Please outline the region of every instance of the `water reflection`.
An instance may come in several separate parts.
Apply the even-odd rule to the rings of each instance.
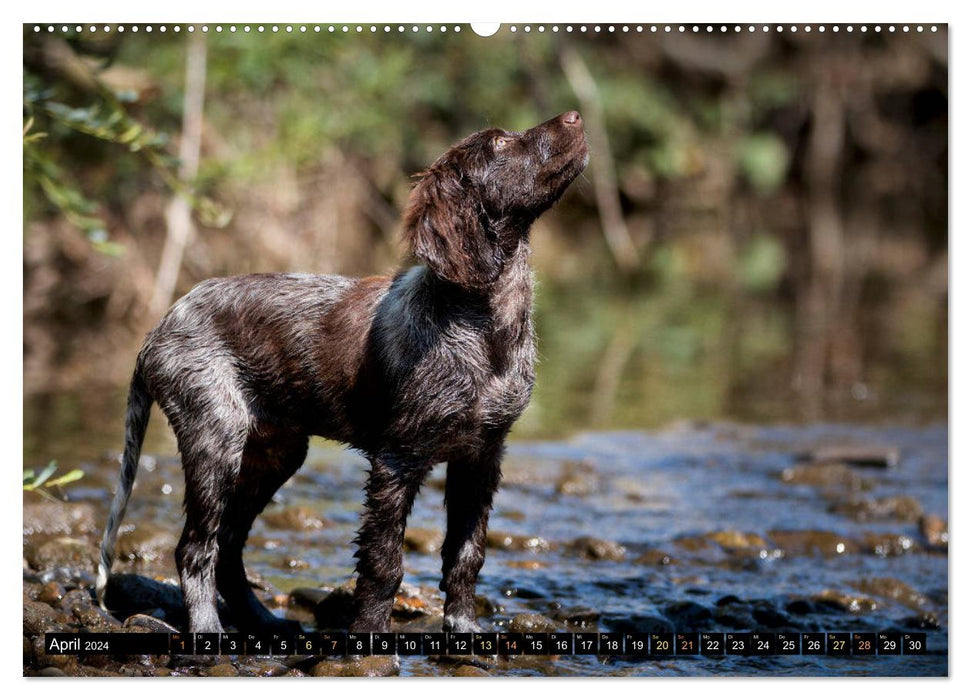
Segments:
[[[919,288],[898,289],[875,302],[856,292],[855,313],[847,312],[848,304],[819,303],[818,289],[811,285],[790,300],[742,292],[723,293],[669,285],[658,291],[565,285],[547,282],[538,286],[537,313],[540,359],[534,400],[513,431],[516,439],[559,437],[590,429],[651,429],[679,420],[730,420],[753,423],[847,422],[856,423],[887,422],[922,423],[947,416],[946,309],[940,299]],[[25,399],[24,459],[28,466],[56,459],[66,465],[97,457],[121,447],[126,386],[93,387],[83,391],[28,395]],[[174,454],[175,441],[156,411],[146,442],[149,453]],[[117,363],[132,363],[137,348],[119,349]]]

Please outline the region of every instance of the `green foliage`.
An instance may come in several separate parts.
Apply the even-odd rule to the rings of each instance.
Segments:
[[[37,474],[34,469],[27,469],[23,471],[23,490],[36,492],[48,499],[57,500],[48,490],[53,487],[60,487],[79,480],[85,475],[81,469],[74,469],[56,478],[51,478],[57,470],[56,461],[52,461]]]
[[[142,158],[141,168],[159,177],[170,189],[187,197],[207,226],[222,226],[229,222],[230,213],[207,197],[199,195],[193,185],[182,180],[177,173],[178,161],[168,150],[169,136],[132,115],[128,106],[137,97],[129,90],[114,91],[98,82],[95,91],[78,95],[78,91],[44,74],[31,72],[25,65],[23,104],[25,119],[23,134],[25,193],[34,185],[39,189],[53,208],[86,234],[95,249],[110,256],[123,253],[123,246],[109,240],[103,213],[103,205],[88,197],[78,183],[76,157],[78,134],[107,146],[104,157],[113,158],[112,147],[119,147]],[[85,106],[76,106],[70,103],[80,99],[86,100]],[[123,174],[126,170],[120,163],[116,170]],[[43,123],[44,131],[36,126]]]
[[[739,277],[743,285],[749,290],[755,292],[765,292],[774,290],[778,285],[786,269],[787,262],[785,248],[776,238],[766,235],[757,235],[750,240],[743,249],[739,262]]]
[[[740,172],[756,191],[763,195],[770,194],[780,186],[785,178],[789,163],[789,153],[785,144],[776,134],[766,133],[755,133],[740,141],[737,151],[737,156]]]

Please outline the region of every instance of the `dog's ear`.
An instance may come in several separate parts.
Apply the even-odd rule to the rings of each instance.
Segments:
[[[482,288],[495,280],[501,270],[500,252],[483,218],[474,186],[470,183],[463,183],[460,174],[448,166],[435,168],[422,174],[412,192],[404,216],[404,234],[411,251],[440,277],[466,288]]]

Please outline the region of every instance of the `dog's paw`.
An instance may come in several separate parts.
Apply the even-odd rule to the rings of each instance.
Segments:
[[[443,631],[457,633],[473,633],[483,631],[475,619],[464,618],[451,616],[445,616],[443,624]]]

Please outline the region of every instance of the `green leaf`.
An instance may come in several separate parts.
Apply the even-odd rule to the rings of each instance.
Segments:
[[[74,469],[55,479],[53,479],[47,482],[47,486],[60,486],[80,480],[85,474],[81,469]]]
[[[33,488],[37,488],[44,484],[57,470],[57,466],[55,461],[51,461],[41,472],[32,483]]]

